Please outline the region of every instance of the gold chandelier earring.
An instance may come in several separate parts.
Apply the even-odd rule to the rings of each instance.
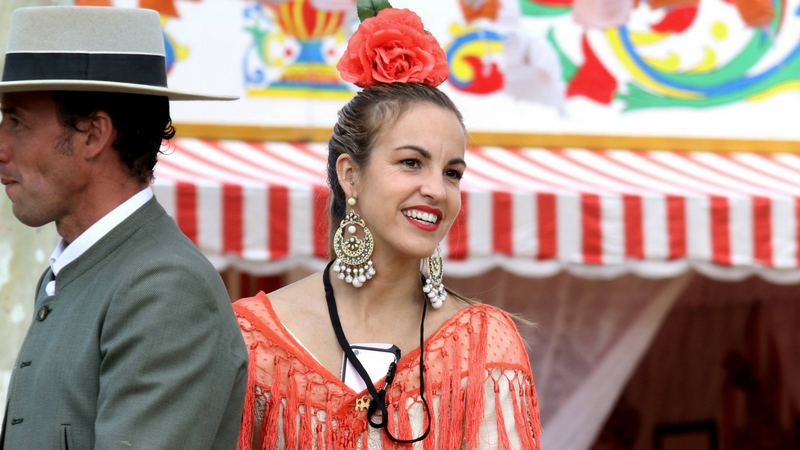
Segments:
[[[333,271],[337,274],[337,278],[359,288],[376,274],[373,263],[370,259],[374,248],[374,243],[372,235],[362,219],[355,212],[353,208],[357,202],[354,197],[349,197],[347,203],[350,207],[350,211],[341,222],[334,236],[334,251],[337,258],[334,262]],[[363,229],[363,238],[357,237],[357,226]]]
[[[440,246],[437,245],[436,252],[426,259],[427,275],[423,291],[427,296],[432,306],[437,309],[441,307],[448,294],[443,283],[443,275],[442,254]]]

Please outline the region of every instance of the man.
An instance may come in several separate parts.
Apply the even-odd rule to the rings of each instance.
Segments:
[[[0,178],[17,219],[34,228],[54,221],[62,240],[51,256],[50,267],[41,278],[35,298],[35,314],[12,375],[0,443],[3,449],[235,449],[241,420],[247,376],[247,352],[220,276],[157,203],[149,186],[162,140],[173,137],[168,100],[225,99],[168,90],[160,16],[154,11],[121,8],[45,7],[17,9],[12,17],[6,63],[0,88]]]

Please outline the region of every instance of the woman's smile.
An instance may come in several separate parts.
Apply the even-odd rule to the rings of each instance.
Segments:
[[[408,221],[415,226],[426,231],[436,231],[439,227],[439,222],[442,215],[440,210],[423,205],[420,205],[405,209],[402,212]]]

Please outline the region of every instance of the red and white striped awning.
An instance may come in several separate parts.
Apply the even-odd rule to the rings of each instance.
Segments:
[[[500,266],[524,275],[549,275],[565,268],[592,276],[611,276],[631,271],[646,276],[672,276],[693,266],[714,277],[739,278],[756,273],[778,282],[800,282],[798,243],[800,219],[800,154],[732,153],[481,147],[467,150],[468,171],[462,182],[462,211],[442,246],[451,275],[467,275]],[[154,190],[159,200],[182,229],[219,268],[233,263],[253,273],[272,273],[300,263],[320,268],[327,254],[327,188],[325,184],[326,145],[177,139],[171,142],[172,153],[159,159]]]

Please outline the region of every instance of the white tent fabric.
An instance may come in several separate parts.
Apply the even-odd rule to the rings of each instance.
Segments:
[[[660,289],[656,296],[646,299],[641,299],[647,306],[631,323],[625,324],[620,337],[594,366],[585,379],[553,416],[544,425],[548,431],[542,435],[543,448],[567,450],[584,450],[590,448],[636,367],[647,350],[666,316],[691,279],[692,274],[685,274],[671,280]]]
[[[462,183],[462,212],[442,246],[451,273],[465,277],[499,267],[523,276],[550,276],[563,270],[591,278],[607,278],[629,273],[656,278],[672,277],[693,268],[712,278],[734,280],[755,274],[777,283],[800,282],[798,232],[800,205],[800,156],[791,154],[691,152],[481,147],[467,149],[468,172]],[[279,273],[296,266],[319,269],[327,257],[327,189],[325,182],[326,145],[177,139],[172,142],[173,152],[160,158],[156,173],[155,194],[179,225],[220,270],[233,265],[252,274]]]

